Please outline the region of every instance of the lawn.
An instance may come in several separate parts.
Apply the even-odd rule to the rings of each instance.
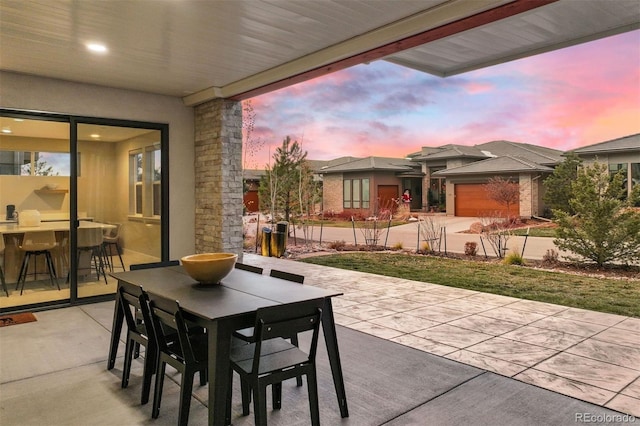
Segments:
[[[534,237],[546,237],[555,238],[556,236],[555,234],[556,228],[552,227],[533,227],[528,230],[525,228],[520,228],[513,230],[513,234],[517,236],[525,236],[529,230],[529,236]]]
[[[415,255],[380,253],[347,253],[306,258],[299,261],[315,264],[384,275],[502,295],[627,316],[640,317],[640,280],[592,277],[559,272],[542,271],[534,268],[508,265],[498,263]]]

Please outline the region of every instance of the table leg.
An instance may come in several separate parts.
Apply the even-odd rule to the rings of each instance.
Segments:
[[[328,356],[332,372],[334,384],[342,418],[349,417],[344,381],[339,353],[338,346],[337,337],[332,307],[331,297],[327,297],[324,301],[324,305],[322,319],[323,331],[327,349]]]
[[[231,424],[230,414],[228,418],[226,411],[226,402],[229,385],[229,373],[230,365],[229,361],[231,338],[231,327],[216,321],[211,327],[207,327],[208,339],[208,380],[209,388],[208,411],[209,425],[223,426]]]
[[[116,292],[116,296],[115,303],[113,321],[111,335],[110,346],[108,358],[108,364],[107,366],[108,370],[113,369],[115,364],[122,326],[123,325],[124,315],[120,308],[119,301],[118,292]]]

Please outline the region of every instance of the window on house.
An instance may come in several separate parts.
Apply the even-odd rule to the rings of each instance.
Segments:
[[[370,196],[369,179],[348,179],[343,181],[343,208],[366,209],[370,208]]]
[[[149,217],[161,216],[161,157],[160,150],[155,146],[148,146],[147,148],[130,151],[129,158],[130,179],[129,214],[134,216]]]
[[[633,189],[633,186],[640,184],[640,163],[632,163],[631,166],[631,186]]]
[[[343,183],[343,208],[351,208],[352,204],[351,203],[351,198],[352,198],[351,194],[352,180],[344,180]]]
[[[609,172],[611,176],[615,175],[616,174],[621,170],[626,174],[627,167],[627,163],[611,163],[613,164],[609,164]]]
[[[67,152],[47,152],[25,151],[0,151],[0,175],[7,175],[32,176],[70,176],[70,154]]]

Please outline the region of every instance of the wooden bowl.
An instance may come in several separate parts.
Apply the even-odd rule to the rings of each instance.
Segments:
[[[232,271],[237,260],[238,255],[233,253],[203,253],[186,256],[181,258],[181,262],[185,270],[192,278],[200,283],[209,285],[213,284],[217,284]]]

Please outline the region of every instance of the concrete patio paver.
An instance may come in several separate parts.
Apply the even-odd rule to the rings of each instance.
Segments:
[[[640,319],[585,310],[413,281],[254,255],[245,253],[245,263],[295,272],[307,276],[305,284],[339,289],[345,294],[334,301],[337,323],[424,351],[509,377],[579,399],[640,417]]]

